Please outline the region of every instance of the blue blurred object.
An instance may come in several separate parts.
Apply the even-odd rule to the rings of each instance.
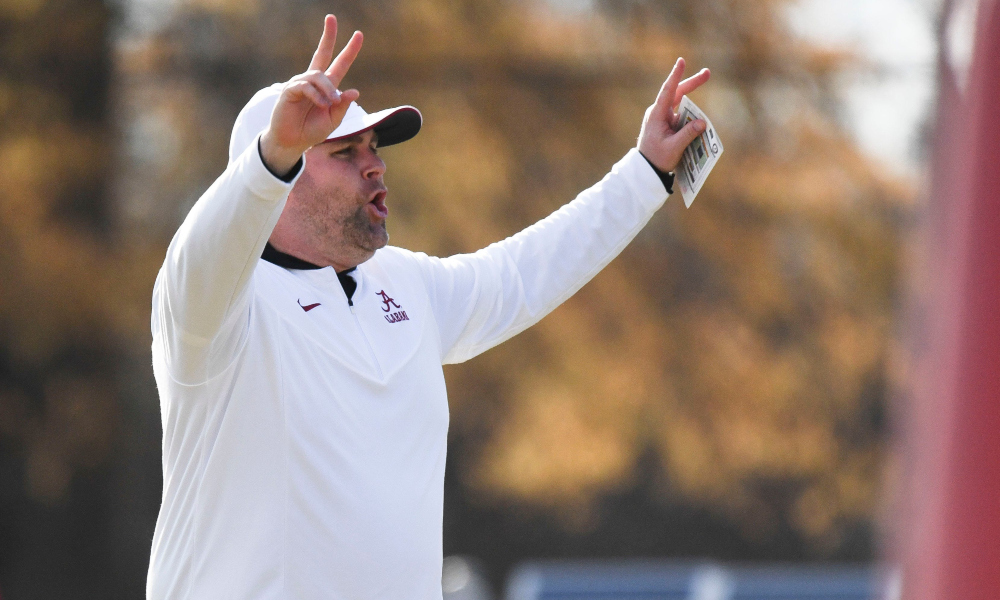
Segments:
[[[883,570],[870,566],[831,565],[827,566],[784,565],[726,566],[708,562],[656,561],[617,562],[601,561],[585,561],[561,562],[527,562],[514,570],[508,580],[505,600],[872,600],[892,598],[893,581]]]

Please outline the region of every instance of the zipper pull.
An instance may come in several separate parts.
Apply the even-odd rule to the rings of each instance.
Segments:
[[[352,314],[352,315],[356,314],[355,312],[355,308],[352,301],[351,303],[349,300],[349,305],[350,311]]]

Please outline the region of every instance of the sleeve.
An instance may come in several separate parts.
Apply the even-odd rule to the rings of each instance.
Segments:
[[[262,162],[257,143],[252,143],[226,170],[197,201],[172,239],[154,287],[151,325],[154,341],[161,344],[169,372],[177,382],[188,385],[201,383],[220,373],[234,358],[248,330],[254,270],[264,247],[280,215],[295,180],[284,182],[273,175]]]
[[[443,364],[463,362],[512,337],[534,324],[577,291],[621,252],[649,220],[667,197],[665,186],[639,152],[633,148],[601,181],[549,216],[517,234],[477,252],[445,258],[421,257],[421,267],[440,334]]]

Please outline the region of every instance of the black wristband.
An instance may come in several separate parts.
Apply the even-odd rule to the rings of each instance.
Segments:
[[[654,164],[641,152],[640,153],[660,179],[669,195],[674,193],[673,186],[675,175],[671,172],[665,172],[661,170]]]
[[[260,145],[260,136],[257,139],[258,152],[262,162],[267,170],[278,179],[286,183],[290,183],[294,179],[301,169],[304,163],[303,158],[301,155],[299,159],[293,166],[289,172],[282,176],[274,172],[270,166],[264,160]]]

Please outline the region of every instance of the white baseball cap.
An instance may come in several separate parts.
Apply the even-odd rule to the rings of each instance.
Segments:
[[[369,114],[355,102],[352,102],[341,123],[328,137],[326,141],[349,137],[373,128],[378,135],[378,146],[383,147],[409,140],[419,132],[422,124],[422,115],[415,107],[406,105],[383,110]],[[282,89],[283,83],[276,83],[257,92],[240,112],[234,124],[229,149],[229,162],[235,161],[257,137],[262,132],[269,126],[272,112]]]

